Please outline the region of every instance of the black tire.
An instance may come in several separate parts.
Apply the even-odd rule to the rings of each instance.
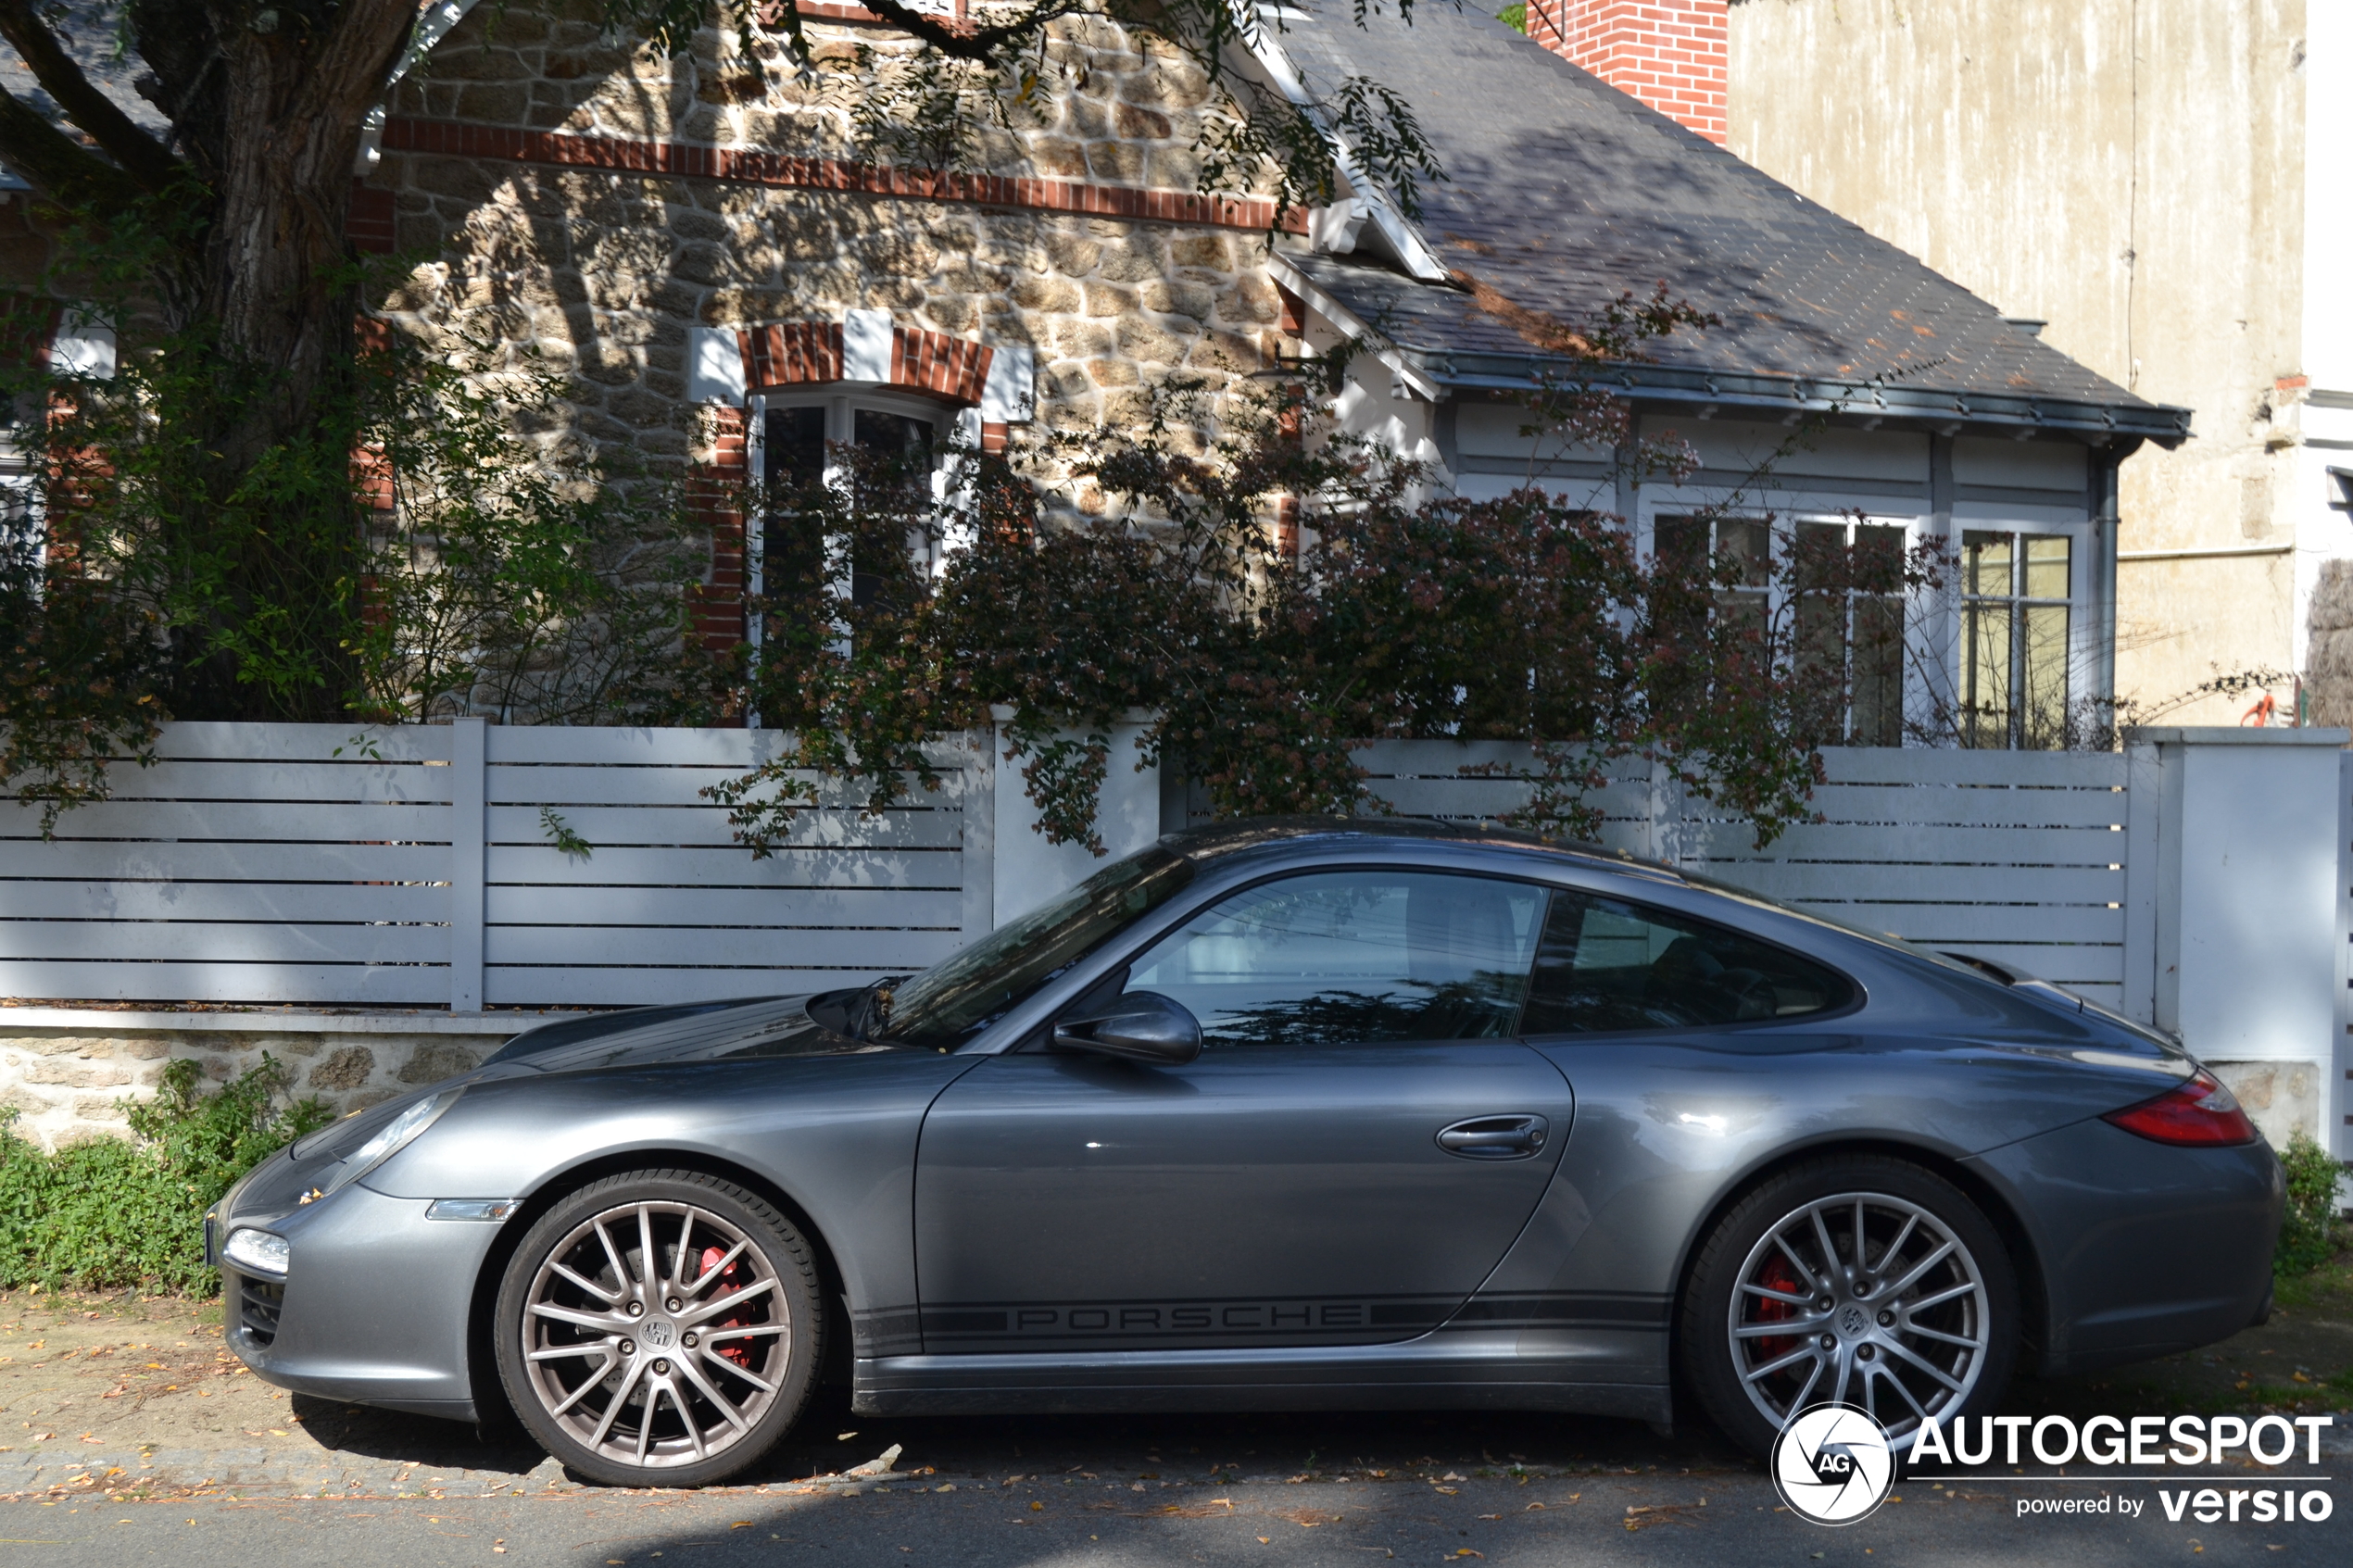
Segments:
[[[702,1173],[648,1169],[601,1179],[561,1199],[531,1227],[505,1269],[492,1334],[502,1382],[517,1416],[549,1454],[580,1475],[611,1485],[693,1487],[721,1481],[759,1461],[798,1420],[824,1361],[825,1325],[812,1249],[792,1223],[757,1194]]]
[[[1741,1446],[1764,1458],[1786,1419],[1807,1406],[1840,1399],[1879,1418],[1901,1449],[1927,1413],[1944,1421],[1992,1412],[2003,1395],[2018,1354],[2020,1311],[2014,1265],[1999,1235],[1976,1205],[1952,1183],[1919,1166],[1887,1156],[1855,1154],[1816,1158],[1769,1176],[1743,1196],[1702,1240],[1678,1314],[1678,1362],[1688,1390],[1716,1424]],[[1858,1211],[1864,1244],[1859,1270],[1851,1256]],[[1822,1236],[1829,1236],[1831,1267],[1825,1268]]]

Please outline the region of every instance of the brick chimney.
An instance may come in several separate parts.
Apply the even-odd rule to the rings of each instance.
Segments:
[[[1696,133],[1720,145],[1727,140],[1727,0],[1529,0],[1526,29],[1532,38],[1649,107],[1667,114]]]

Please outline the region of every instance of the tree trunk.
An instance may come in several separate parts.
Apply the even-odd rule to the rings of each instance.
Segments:
[[[179,551],[208,552],[221,571],[220,599],[181,634],[188,652],[172,705],[185,717],[334,721],[346,712],[357,672],[347,643],[356,619],[364,513],[348,488],[323,483],[348,454],[315,448],[347,437],[356,317],[363,307],[345,232],[364,115],[377,104],[417,17],[416,0],[346,0],[318,32],[305,31],[296,6],[283,7],[272,32],[254,32],[255,13],[235,0],[210,0],[225,82],[217,131],[199,158],[210,173],[210,210],[195,264],[188,324],[214,354],[215,394],[182,412],[208,471],[182,504]],[[262,633],[313,673],[305,680],[254,680],[257,659],[243,641],[261,612],[276,617]],[[263,465],[312,476],[311,485],[254,483]]]

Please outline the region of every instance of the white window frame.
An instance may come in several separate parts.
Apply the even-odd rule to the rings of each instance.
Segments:
[[[950,445],[961,435],[964,446],[977,452],[981,435],[979,409],[912,394],[878,382],[844,382],[789,383],[747,396],[746,466],[756,487],[767,482],[767,420],[772,411],[823,407],[827,456],[822,477],[829,486],[845,479],[847,470],[832,456],[834,445],[854,442],[856,414],[864,409],[928,422],[934,430],[932,485],[935,498],[946,499],[968,481],[950,457]],[[745,579],[748,601],[764,596],[767,516],[763,513],[747,520]],[[829,536],[826,546],[830,593],[837,600],[847,601],[852,592],[848,541]],[[963,542],[951,536],[931,550],[925,566],[936,576],[944,570],[947,556]],[[764,638],[762,617],[747,614],[747,637],[756,665]],[[756,713],[748,721],[759,728]]]

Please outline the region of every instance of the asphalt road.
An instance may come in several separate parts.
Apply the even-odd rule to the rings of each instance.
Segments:
[[[870,1422],[823,1405],[749,1486],[700,1493],[603,1491],[532,1469],[534,1455],[474,1449],[467,1457],[467,1496],[183,1496],[138,1501],[82,1495],[0,1503],[0,1567],[165,1562],[194,1568],[315,1562],[343,1565],[544,1564],[583,1568],[716,1568],[741,1563],[1052,1565],[1463,1563],[1561,1565],[1591,1563],[2065,1564],[2353,1562],[2353,1486],[2330,1486],[2347,1505],[2320,1524],[2169,1524],[2152,1485],[2044,1475],[1947,1489],[1906,1482],[1874,1516],[1842,1530],[1812,1526],[1783,1512],[1760,1471],[1704,1437],[1662,1438],[1635,1424],[1515,1415],[1219,1417]],[[452,1428],[373,1421],[351,1439],[387,1457],[449,1454]],[[2020,1499],[2106,1495],[2146,1504],[2136,1519],[2108,1513],[2020,1517]],[[896,1473],[875,1482],[836,1476],[899,1444]]]

